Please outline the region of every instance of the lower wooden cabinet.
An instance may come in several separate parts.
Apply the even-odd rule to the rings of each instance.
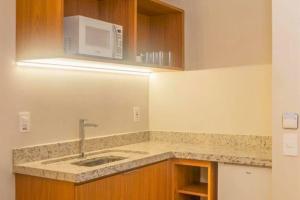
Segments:
[[[75,199],[78,200],[119,200],[123,199],[124,194],[123,185],[123,176],[121,173],[120,175],[116,175],[99,180],[88,183],[83,184],[81,185],[75,186]]]
[[[169,161],[159,163],[155,164],[124,173],[106,178],[88,183],[80,185],[75,187],[75,194],[76,200],[169,200],[169,166]]]
[[[24,175],[16,174],[16,200],[170,200],[170,174],[169,161],[165,161],[131,171],[115,175],[101,179],[78,185],[71,183]]]
[[[114,175],[82,184],[78,184],[24,175],[16,174],[16,200],[204,200],[216,200],[216,173],[216,163],[186,160],[175,160],[168,160],[126,172]]]
[[[124,200],[170,200],[170,180],[169,161],[159,163],[130,172],[124,174],[124,183],[125,189]]]
[[[54,180],[37,177],[30,176],[26,175],[16,174],[16,200],[73,200],[75,199],[74,192],[74,184],[72,183]]]

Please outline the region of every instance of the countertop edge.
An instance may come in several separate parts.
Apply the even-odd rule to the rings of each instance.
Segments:
[[[116,164],[90,171],[76,174],[72,173],[53,171],[45,170],[43,169],[19,165],[13,165],[13,173],[34,176],[62,181],[71,182],[75,184],[81,184],[89,181],[96,180],[101,178],[128,171],[148,165],[170,159],[185,159],[207,161],[222,163],[238,165],[244,165],[248,166],[257,167],[272,168],[272,159],[265,159],[253,157],[232,156],[228,155],[203,154],[199,153],[180,152],[162,152],[164,153],[153,154],[146,157],[130,160],[128,162]]]

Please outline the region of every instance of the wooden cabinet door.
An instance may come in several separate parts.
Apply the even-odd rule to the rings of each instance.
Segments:
[[[125,188],[124,195],[124,200],[170,200],[170,184],[169,161],[164,162],[158,163],[153,165],[138,169],[124,174],[124,184]]]
[[[47,58],[63,56],[64,54],[64,36],[63,32],[64,28],[63,24],[64,22],[64,0],[17,0],[16,3],[16,53],[17,59],[30,59]]]
[[[122,200],[123,195],[124,191],[123,176],[122,174],[118,175],[117,175],[109,177],[96,181],[76,186],[75,190],[75,194],[76,200]]]
[[[125,173],[109,177],[96,181],[76,186],[75,190],[75,194],[76,200],[169,200],[170,196],[170,181],[169,161],[165,161]]]
[[[26,175],[16,174],[16,180],[15,178],[16,184],[16,200],[74,200],[74,184],[72,183],[61,181],[43,178]]]

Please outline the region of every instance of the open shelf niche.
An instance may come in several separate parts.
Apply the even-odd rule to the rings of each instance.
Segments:
[[[171,62],[167,67],[182,68],[184,63],[184,32],[183,34],[184,26],[184,14],[182,10],[172,6],[163,3],[158,1],[138,0],[137,29],[137,55],[144,54],[147,52],[162,52],[166,53],[170,52],[172,55]]]
[[[172,196],[173,196],[172,200],[216,200],[216,182],[217,184],[216,175],[217,171],[216,168],[216,164],[209,162],[198,161],[184,160],[174,160],[172,166],[173,179],[172,184]]]
[[[17,61],[28,60],[33,61],[37,59],[55,59],[55,62],[60,59],[76,62],[76,60],[106,63],[149,69],[153,71],[161,71],[184,70],[184,12],[183,10],[158,0],[17,0]],[[66,55],[64,51],[64,17],[71,16],[80,15],[113,23],[118,24],[123,26],[123,53],[124,59],[120,60],[77,55]],[[167,66],[138,62],[136,57],[143,52],[151,52],[158,51],[172,52],[172,64]]]

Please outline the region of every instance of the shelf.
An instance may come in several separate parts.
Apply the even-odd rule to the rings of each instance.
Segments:
[[[194,196],[182,194],[178,197],[179,198],[175,200],[207,200],[207,198],[203,198],[196,196]]]
[[[142,14],[153,16],[154,15],[159,15],[175,13],[183,13],[183,10],[179,8],[175,7],[171,5],[158,0],[138,0],[138,11]]]
[[[206,183],[198,183],[200,184],[195,184],[184,186],[177,191],[178,193],[183,194],[195,196],[202,197],[208,197],[208,184]]]
[[[78,68],[96,69],[109,70],[115,70],[120,71],[148,73],[157,72],[167,72],[183,70],[181,68],[166,66],[147,65],[140,63],[121,60],[109,59],[104,59],[91,57],[79,56],[65,56],[63,57],[46,58],[36,59],[23,59],[17,60],[18,63],[22,63],[22,65],[30,66],[31,63],[32,66],[48,68],[52,67],[59,68],[73,69]]]
[[[128,60],[109,59],[105,58],[101,58],[89,56],[77,55],[66,55],[62,58],[58,58],[61,60],[67,60],[76,61],[74,60],[83,61],[97,63],[104,63],[116,65],[120,65],[138,69],[149,69],[149,71],[154,72],[164,72],[177,71],[181,71],[184,69],[183,68],[172,66],[163,66],[151,64],[140,63]]]
[[[216,163],[204,161],[190,160],[178,159],[174,159],[172,163],[173,183],[172,190],[174,191],[173,200],[192,200],[196,199],[200,200],[204,199],[217,200],[217,191],[216,187],[217,185],[217,181],[216,177],[217,167]]]
[[[161,51],[168,52],[172,52],[172,65],[179,69],[184,69],[184,11],[178,8],[171,6],[170,5],[157,0],[138,0],[137,19],[137,47],[136,51],[137,55],[147,52],[157,52]]]

